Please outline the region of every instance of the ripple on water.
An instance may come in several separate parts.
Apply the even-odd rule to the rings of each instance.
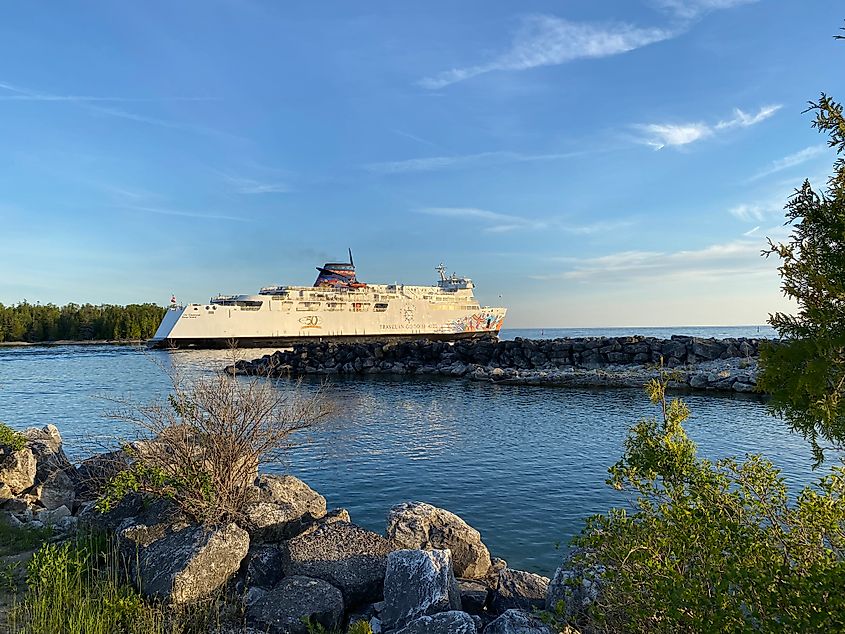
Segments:
[[[479,530],[495,555],[504,557],[515,567],[551,574],[563,554],[554,548],[580,531],[584,518],[625,500],[604,484],[608,467],[619,458],[626,429],[640,418],[655,413],[638,390],[586,390],[497,385],[433,378],[395,378],[335,379],[328,390],[337,410],[321,429],[302,438],[281,462],[266,466],[269,471],[294,473],[326,496],[330,506],[346,506],[355,521],[376,531],[384,531],[386,513],[394,503],[421,499],[454,511]],[[64,435],[67,452],[77,460],[129,433],[125,426],[107,417],[109,398],[128,396],[141,402],[166,395],[169,383],[163,369],[179,363],[187,372],[208,373],[228,362],[227,351],[150,352],[115,346],[59,346],[52,348],[0,349],[0,418],[15,427],[56,423]],[[783,468],[790,484],[807,482],[812,476],[810,451],[803,440],[769,415],[758,399],[695,394],[685,397],[694,413],[687,428],[708,458],[762,451]],[[300,388],[310,394],[319,388],[320,381],[305,380]],[[275,381],[280,390],[292,389],[289,381]],[[253,350],[248,355],[254,358],[273,351]]]

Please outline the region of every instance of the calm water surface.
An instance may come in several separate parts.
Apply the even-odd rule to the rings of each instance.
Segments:
[[[389,506],[403,500],[423,500],[453,510],[479,529],[494,555],[506,558],[513,567],[551,574],[563,554],[555,548],[580,530],[584,517],[625,501],[604,484],[607,467],[618,459],[627,427],[653,411],[639,390],[582,390],[500,385],[431,378],[379,377],[347,379],[334,377],[330,391],[338,409],[334,418],[295,447],[284,464],[267,465],[267,470],[294,473],[326,496],[330,506],[347,508],[356,522],[381,533]],[[17,428],[54,422],[62,431],[69,456],[80,460],[129,431],[108,417],[109,398],[124,397],[145,401],[167,394],[168,381],[164,370],[175,362],[193,372],[209,372],[221,366],[227,353],[219,351],[148,352],[118,346],[63,346],[54,348],[0,348],[0,419]],[[762,451],[783,468],[791,485],[811,481],[811,455],[804,441],[767,414],[763,403],[754,398],[689,395],[686,399],[694,413],[688,431],[710,458]],[[309,380],[300,388],[311,392],[320,384]],[[280,380],[278,389],[291,389],[291,384]],[[272,351],[254,350],[250,357]]]

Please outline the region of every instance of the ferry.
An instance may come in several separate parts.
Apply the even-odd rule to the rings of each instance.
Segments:
[[[293,286],[279,285],[262,288],[257,295],[218,295],[205,304],[177,305],[174,297],[156,333],[148,343],[153,347],[261,347],[286,346],[305,341],[359,341],[425,339],[452,340],[497,335],[504,321],[507,308],[483,306],[474,298],[472,279],[447,274],[442,262],[435,270],[440,274],[436,284],[429,286],[394,284],[370,284],[358,281],[350,249],[348,263],[329,263],[317,268],[318,276],[313,286]]]

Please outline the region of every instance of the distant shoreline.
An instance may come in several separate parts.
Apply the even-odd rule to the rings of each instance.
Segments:
[[[130,339],[128,340],[62,340],[34,342],[21,342],[17,341],[9,342],[0,342],[0,348],[27,347],[47,347],[77,345],[79,346],[94,345],[144,345],[147,339]]]

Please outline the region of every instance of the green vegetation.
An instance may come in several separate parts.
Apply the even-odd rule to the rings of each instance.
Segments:
[[[315,426],[330,412],[321,391],[306,399],[279,389],[271,382],[259,377],[243,380],[224,373],[199,376],[184,381],[174,370],[171,374],[172,392],[166,400],[145,404],[127,401],[114,417],[135,428],[143,440],[131,449],[123,447],[133,465],[118,473],[104,486],[97,504],[98,511],[105,512],[129,493],[142,493],[151,497],[171,500],[196,521],[209,524],[240,519],[245,508],[252,499],[254,482],[259,463],[280,460],[290,445],[292,435]]]
[[[9,426],[4,423],[0,422],[0,447],[4,447],[9,448],[15,451],[22,449],[26,446],[26,437],[22,434],[13,430]]]
[[[129,579],[111,541],[100,535],[86,535],[58,544],[45,544],[35,552],[27,567],[26,592],[5,618],[9,632],[25,634],[193,634],[213,632],[219,624],[219,605],[214,601],[178,610],[143,599]]]
[[[574,544],[579,547],[572,563],[601,584],[598,599],[583,616],[597,632],[802,632],[845,631],[845,597],[841,590],[845,577],[845,465],[835,465],[812,486],[790,493],[778,468],[759,454],[713,462],[700,458],[682,426],[690,412],[681,400],[666,401],[666,377],[647,386],[651,401],[661,407],[661,417],[640,421],[628,434],[622,459],[610,469],[608,484],[632,496],[633,510],[617,509],[591,518]],[[787,244],[770,243],[764,254],[779,257],[783,293],[798,303],[797,315],[775,314],[769,318],[785,342],[762,350],[760,388],[772,394],[771,408],[811,442],[819,466],[824,456],[820,440],[845,450],[845,158],[845,119],[842,106],[824,94],[809,107],[815,114],[814,127],[830,136],[829,144],[839,155],[825,193],[818,194],[806,180],[785,207],[792,234]],[[566,616],[560,604],[557,616]]]
[[[583,549],[574,559],[587,567],[597,561],[604,565],[601,596],[589,614],[598,631],[701,632],[783,632],[842,631],[845,626],[845,596],[841,591],[845,568],[845,468],[836,467],[815,486],[802,490],[792,504],[781,473],[760,455],[749,456],[742,462],[730,458],[713,463],[697,456],[695,446],[682,427],[690,412],[681,400],[666,401],[666,379],[653,381],[647,386],[651,400],[661,408],[661,417],[641,421],[629,432],[622,459],[610,469],[609,485],[635,495],[635,513],[620,509],[590,518],[584,531],[573,543]]]
[[[0,556],[10,555],[33,550],[48,539],[51,535],[52,531],[49,527],[39,528],[33,528],[26,526],[12,526],[6,521],[0,518]]]
[[[61,340],[113,340],[146,339],[152,336],[160,323],[165,311],[162,307],[152,304],[134,304],[125,306],[103,305],[98,306],[70,304],[61,307],[51,304],[31,304],[24,302],[10,306],[0,305],[0,342],[37,342]]]
[[[771,408],[812,442],[818,463],[824,459],[820,439],[839,448],[845,447],[845,161],[840,157],[836,162],[826,192],[818,194],[807,180],[787,204],[787,219],[794,227],[789,242],[782,244],[771,243],[766,254],[774,254],[782,261],[779,269],[784,294],[797,302],[799,311],[794,315],[779,313],[770,316],[769,322],[786,341],[780,345],[763,348],[761,352],[760,388],[772,395]],[[829,144],[841,156],[845,151],[845,120],[842,106],[823,93],[818,102],[810,103],[810,110],[815,112],[814,128],[829,135]]]

